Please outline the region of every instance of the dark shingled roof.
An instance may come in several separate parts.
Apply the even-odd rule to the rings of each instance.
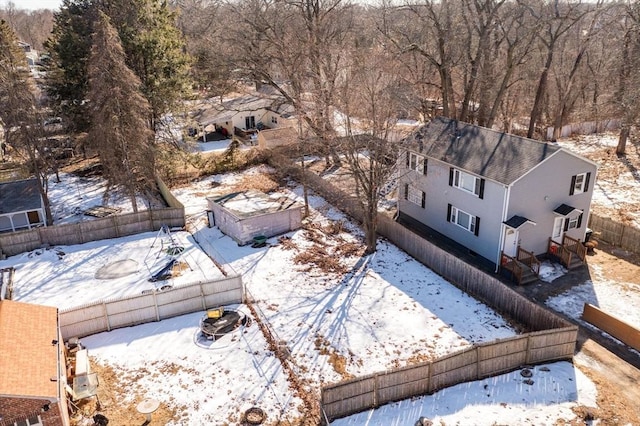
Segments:
[[[514,215],[508,220],[502,223],[514,229],[518,229],[519,228],[524,224],[528,222],[534,223],[525,217]]]
[[[542,162],[561,149],[559,146],[550,144],[473,125],[442,117],[438,117],[420,128],[404,140],[407,148],[415,150],[429,157],[448,163],[455,167],[486,178],[505,184],[510,184],[525,174],[538,164]]]
[[[561,205],[557,207],[554,211],[556,213],[562,216],[566,216],[573,212],[574,211],[581,211],[581,210],[566,204],[561,204]]]
[[[0,214],[4,214],[23,211],[29,211],[41,208],[41,198],[37,179],[28,179],[17,181],[0,183]]]

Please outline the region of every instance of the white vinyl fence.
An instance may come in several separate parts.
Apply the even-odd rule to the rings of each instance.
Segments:
[[[236,275],[209,282],[186,285],[161,291],[156,291],[124,298],[107,300],[88,304],[79,307],[61,310],[59,314],[60,327],[63,339],[67,340],[72,337],[82,337],[118,328],[156,321],[198,311],[229,304],[238,304],[244,302],[244,288],[241,276]]]

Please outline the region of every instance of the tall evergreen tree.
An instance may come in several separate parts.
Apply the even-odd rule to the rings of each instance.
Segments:
[[[43,198],[47,223],[52,224],[51,209],[47,194],[48,184],[48,169],[39,150],[39,142],[42,136],[42,122],[37,112],[34,85],[29,73],[25,53],[19,47],[17,38],[14,32],[4,20],[0,20],[0,121],[5,130],[5,143],[17,153],[23,156],[31,170],[38,179],[40,192]]]
[[[110,19],[111,25],[117,29],[126,57],[126,64],[141,80],[143,93],[151,105],[151,110],[147,119],[149,127],[155,131],[160,117],[171,110],[182,97],[189,85],[188,77],[190,61],[185,48],[183,37],[176,25],[176,16],[165,1],[153,0],[64,0],[60,10],[56,15],[53,34],[46,46],[52,53],[53,65],[50,72],[49,93],[63,115],[68,116],[75,125],[75,130],[84,130],[88,125],[85,104],[87,89],[87,62],[91,45],[91,36],[97,10],[104,12]]]
[[[48,65],[47,92],[52,101],[52,105],[57,114],[65,118],[65,122],[72,131],[86,131],[89,125],[87,111],[85,103],[88,89],[87,72],[87,62],[91,46],[91,37],[95,15],[94,0],[63,0],[60,10],[54,14],[54,26],[51,36],[44,45],[51,55],[51,60]]]
[[[95,31],[88,65],[89,87],[88,97],[90,108],[91,126],[89,132],[89,139],[98,152],[108,186],[104,198],[108,198],[110,189],[122,189],[130,199],[134,212],[138,210],[136,195],[147,195],[154,186],[154,158],[153,133],[146,124],[151,111],[150,105],[140,90],[141,81],[125,63],[126,58],[118,35],[107,16],[101,11],[95,24]]]
[[[110,18],[113,25],[118,31],[126,56],[127,64],[142,81],[142,91],[151,105],[151,113],[149,117],[149,125],[152,130],[157,130],[158,120],[166,113],[170,111],[183,96],[189,85],[189,72],[190,60],[186,52],[185,41],[177,25],[177,17],[164,0],[98,0],[101,8]]]

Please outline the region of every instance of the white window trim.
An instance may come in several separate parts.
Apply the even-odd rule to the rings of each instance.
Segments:
[[[422,207],[422,201],[424,192],[418,189],[412,185],[408,185],[408,187],[407,200],[419,206],[420,207]]]
[[[584,173],[576,174],[575,179],[574,189],[573,193],[574,195],[584,193],[584,189],[586,180],[587,173],[586,172]]]
[[[468,213],[467,212],[456,207],[452,205],[451,210],[451,214],[450,221],[456,225],[472,233],[475,233],[476,220],[476,216]],[[459,217],[459,213],[463,213],[469,217],[469,222],[466,226],[458,222]]]
[[[480,185],[481,179],[476,176],[470,174],[458,169],[454,169],[454,173],[453,186],[460,189],[475,195],[479,197],[480,189]],[[473,189],[470,189],[463,186],[463,182],[468,179],[473,179]]]
[[[578,221],[579,217],[577,216],[574,218],[569,218],[568,221],[569,219],[568,229],[573,229],[577,228]]]
[[[27,425],[32,426],[42,426],[44,425],[40,416],[38,415],[36,415],[37,419],[37,421],[36,423],[32,423],[29,417],[23,420],[20,420],[26,422]],[[14,421],[13,426],[18,426],[19,422],[15,422]]]
[[[421,174],[425,173],[424,172],[424,161],[425,157],[411,152],[409,154],[409,169],[417,172]]]

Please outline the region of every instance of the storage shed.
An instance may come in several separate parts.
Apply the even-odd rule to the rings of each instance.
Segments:
[[[42,226],[46,226],[46,222],[44,208],[44,203],[39,189],[39,185],[37,179],[26,179],[17,181],[0,183],[0,232],[10,232]]]
[[[280,196],[271,196],[255,190],[244,191],[232,193],[221,196],[207,198],[209,210],[213,213],[211,225],[215,225],[225,234],[231,237],[241,246],[252,242],[254,238],[259,236],[270,237],[297,229],[301,226],[302,218],[302,205],[286,197]]]

